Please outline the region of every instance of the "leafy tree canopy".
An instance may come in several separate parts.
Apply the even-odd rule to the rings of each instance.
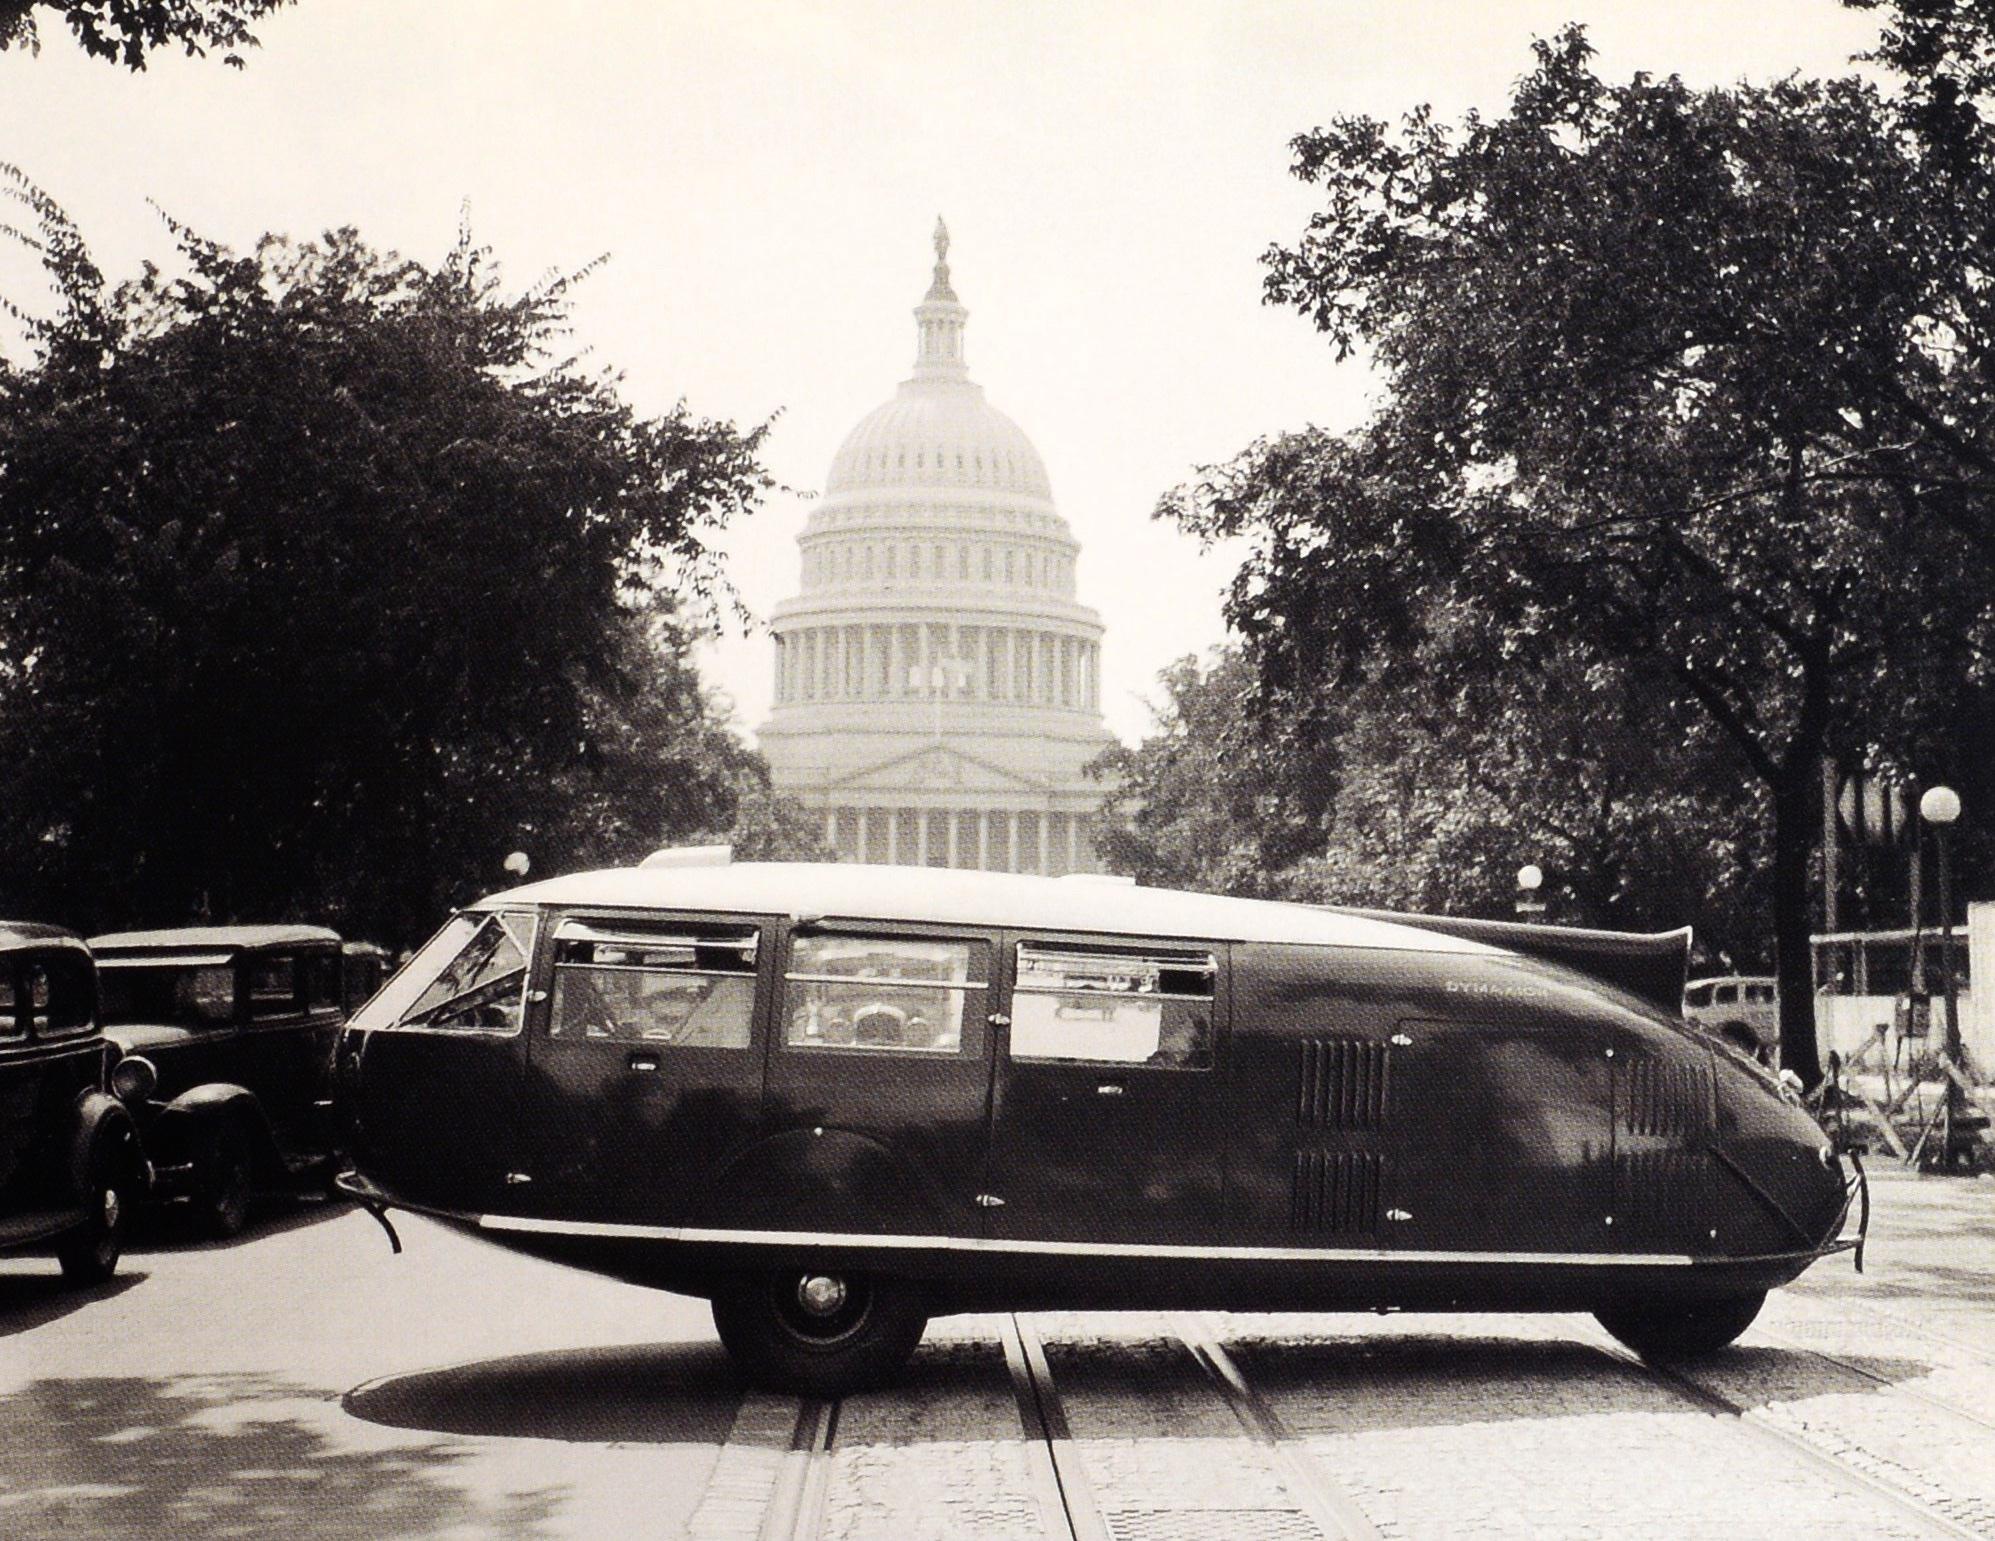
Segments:
[[[688,661],[690,630],[727,598],[703,533],[751,509],[769,484],[757,460],[764,429],[742,431],[685,409],[645,419],[621,400],[615,378],[580,367],[561,350],[569,277],[515,293],[467,232],[435,267],[375,250],[349,229],[310,242],[272,236],[242,255],[176,226],[180,262],[109,286],[70,221],[16,172],[10,182],[58,296],[53,316],[24,315],[33,356],[0,364],[0,836],[8,852],[0,908],[96,927],[129,921],[323,916],[360,932],[407,940],[468,894],[499,885],[504,855],[525,848],[540,872],[641,854],[664,838],[726,828],[739,807],[767,805],[767,775],[726,729]]]
[[[1538,654],[1566,640],[1660,682],[1698,709],[1767,792],[1772,820],[1772,884],[1789,1064],[1813,1079],[1808,870],[1823,752],[1920,764],[1943,734],[1946,704],[1987,659],[1995,518],[1977,448],[1986,428],[1977,330],[1982,280],[1953,237],[1961,207],[1886,101],[1863,83],[1798,81],[1706,91],[1643,75],[1613,86],[1594,75],[1584,34],[1572,28],[1537,50],[1504,115],[1445,126],[1418,110],[1396,127],[1350,117],[1297,138],[1295,173],[1324,194],[1300,241],[1268,253],[1267,294],[1309,316],[1341,352],[1367,348],[1390,385],[1386,405],[1362,439],[1316,461],[1319,497],[1294,499],[1294,467],[1260,453],[1203,478],[1178,503],[1193,528],[1256,541],[1231,606],[1272,687],[1312,697],[1328,660],[1351,665],[1427,618],[1442,596],[1487,615],[1501,643]]]
[[[38,11],[55,11],[90,55],[142,70],[150,52],[176,44],[192,57],[219,50],[230,67],[243,68],[241,50],[258,45],[249,27],[258,19],[288,5],[293,0],[0,0],[0,52],[10,47],[39,48]]]

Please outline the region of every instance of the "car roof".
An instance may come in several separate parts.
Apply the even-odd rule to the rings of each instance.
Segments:
[[[66,928],[44,923],[0,920],[0,953],[29,949],[70,948],[85,950],[85,945],[81,937]]]
[[[340,944],[338,933],[320,926],[288,925],[241,925],[171,928],[103,934],[90,938],[90,947],[98,953],[183,952],[206,950],[235,950],[307,944]]]
[[[548,879],[487,897],[472,908],[488,911],[519,904],[731,912],[894,923],[921,923],[1352,947],[1497,956],[1506,950],[1405,924],[1305,905],[1148,888],[1097,876],[1049,877],[950,869],[826,863],[749,863],[698,866],[607,869]]]

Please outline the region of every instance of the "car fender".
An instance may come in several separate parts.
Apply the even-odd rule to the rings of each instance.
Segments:
[[[151,1170],[143,1151],[136,1124],[127,1108],[115,1098],[100,1090],[88,1090],[77,1100],[76,1127],[71,1140],[69,1174],[73,1192],[80,1195],[89,1193],[103,1162],[108,1159],[127,1159],[135,1163],[143,1185],[150,1187]]]
[[[260,1175],[283,1171],[282,1158],[259,1098],[247,1088],[233,1083],[215,1082],[193,1087],[159,1107],[148,1133],[161,1159],[193,1160],[214,1130],[225,1122],[239,1129],[250,1146],[251,1159]]]

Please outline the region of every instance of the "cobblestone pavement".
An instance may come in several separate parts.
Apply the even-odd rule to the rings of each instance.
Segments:
[[[1881,1173],[1866,1275],[1833,1258],[1775,1296],[1739,1346],[1677,1384],[1617,1355],[1590,1319],[1580,1317],[1050,1314],[1010,1319],[972,1316],[936,1322],[901,1385],[829,1407],[746,1390],[717,1349],[703,1305],[505,1255],[420,1220],[403,1223],[409,1255],[393,1259],[368,1219],[337,1206],[301,1210],[232,1245],[192,1245],[154,1236],[105,1290],[71,1295],[39,1260],[0,1260],[0,1536],[661,1536],[723,1541],[814,1535],[837,1541],[1046,1536],[1091,1541],[1315,1541],[1320,1538],[1842,1537],[1995,1536],[1995,1180],[1915,1178]]]

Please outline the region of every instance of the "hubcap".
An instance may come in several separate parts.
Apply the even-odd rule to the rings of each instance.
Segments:
[[[844,1307],[848,1292],[844,1281],[836,1277],[823,1275],[807,1275],[798,1283],[797,1294],[799,1304],[810,1314],[820,1317],[832,1316]]]
[[[121,1199],[116,1187],[107,1187],[104,1191],[102,1199],[103,1223],[107,1229],[115,1229],[118,1224],[121,1213]]]

